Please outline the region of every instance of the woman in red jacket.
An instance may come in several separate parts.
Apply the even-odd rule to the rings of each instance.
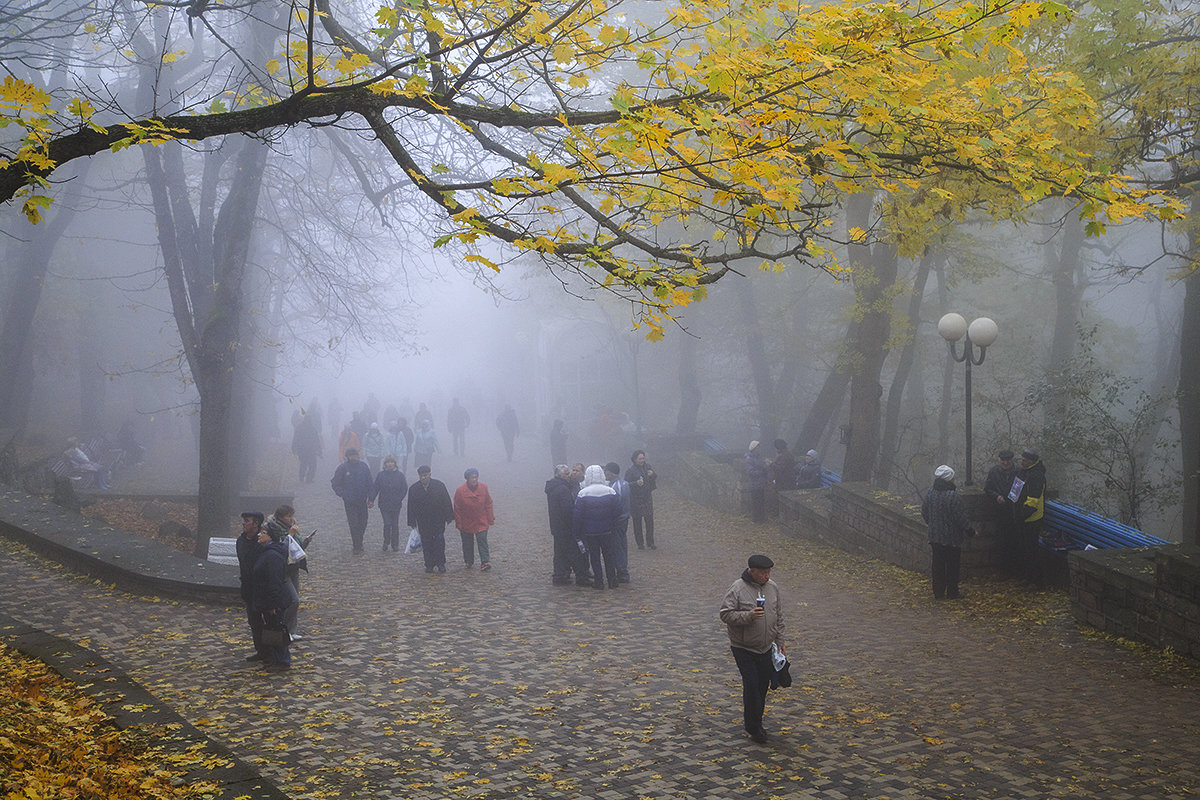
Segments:
[[[479,471],[473,467],[464,472],[465,483],[456,490],[453,500],[455,523],[461,535],[464,561],[468,569],[473,566],[476,542],[478,546],[482,572],[490,570],[490,555],[487,538],[488,529],[494,524],[493,502],[486,485],[479,481]]]

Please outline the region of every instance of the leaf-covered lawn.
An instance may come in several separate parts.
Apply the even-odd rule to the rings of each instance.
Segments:
[[[118,798],[128,800],[167,798],[185,800],[214,797],[217,788],[213,783],[195,782],[188,786],[182,785],[183,767],[203,761],[204,756],[189,752],[167,752],[153,745],[154,730],[145,728],[121,730],[96,702],[37,660],[0,643],[0,796],[7,800]]]

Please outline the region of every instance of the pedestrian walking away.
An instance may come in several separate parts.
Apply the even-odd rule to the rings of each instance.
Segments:
[[[458,398],[454,398],[452,405],[447,414],[447,429],[452,436],[453,453],[457,456],[465,456],[465,432],[470,423],[470,416],[466,409],[461,405]]]
[[[461,537],[464,562],[467,568],[473,567],[476,544],[478,547],[481,571],[491,570],[488,532],[495,522],[492,499],[486,484],[479,482],[479,469],[469,468],[464,473],[465,483],[456,490],[453,500],[454,520]]]
[[[763,724],[766,696],[775,675],[774,652],[786,655],[784,639],[785,622],[779,587],[770,579],[774,563],[768,556],[755,554],[749,557],[746,568],[739,579],[730,586],[720,608],[719,617],[726,626],[734,659],[742,679],[744,730],[754,742],[765,743],[768,739]]]

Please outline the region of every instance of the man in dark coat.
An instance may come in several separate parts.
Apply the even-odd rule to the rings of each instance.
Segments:
[[[292,450],[299,460],[299,480],[303,483],[309,483],[314,482],[317,462],[322,452],[320,430],[319,425],[311,414],[302,416],[294,432]]]
[[[282,627],[291,599],[286,571],[288,547],[286,541],[275,541],[264,527],[258,531],[257,541],[260,547],[252,571],[253,592],[252,601],[254,611],[261,615],[263,626]],[[263,660],[268,671],[281,671],[290,668],[290,648],[286,643],[280,647],[263,647]]]
[[[264,661],[264,652],[261,644],[262,616],[253,609],[253,569],[259,553],[258,534],[263,525],[264,515],[260,512],[245,512],[241,514],[242,532],[236,541],[236,550],[239,566],[240,592],[245,606],[248,624],[250,628],[255,652],[246,658],[247,661]]]
[[[553,572],[552,583],[556,585],[569,585],[571,581],[571,572],[579,567],[582,555],[572,530],[574,502],[574,486],[570,480],[571,468],[563,463],[554,467],[554,477],[546,481],[544,489],[548,504],[549,525],[553,543]]]
[[[508,404],[497,418],[496,424],[501,434],[505,449],[508,463],[513,460],[515,438],[519,432],[519,423],[515,410]]]
[[[455,521],[453,503],[444,483],[431,477],[431,467],[422,464],[418,469],[419,481],[411,485],[408,491],[408,504],[407,521],[409,526],[417,529],[420,536],[426,573],[446,573],[445,541],[444,534],[446,525]]]
[[[652,467],[647,463],[644,451],[638,450],[632,454],[632,466],[626,471],[625,480],[630,486],[630,509],[635,541],[639,550],[647,548],[656,549],[654,538],[653,492],[656,488],[656,474]]]
[[[465,455],[465,432],[470,423],[470,417],[468,412],[459,402],[459,398],[454,398],[452,405],[447,414],[447,429],[452,435],[453,451],[455,455]]]
[[[343,501],[353,546],[353,552],[358,554],[363,552],[363,540],[368,521],[368,511],[372,486],[372,478],[369,467],[360,460],[358,450],[350,447],[346,452],[346,460],[339,465],[331,480],[331,488]]]
[[[1014,452],[1005,448],[998,453],[998,463],[990,468],[984,484],[984,491],[997,523],[1002,565],[1005,571],[1015,575],[1021,575],[1020,552],[1017,536],[1013,502],[1009,496],[1017,471],[1014,461]]]

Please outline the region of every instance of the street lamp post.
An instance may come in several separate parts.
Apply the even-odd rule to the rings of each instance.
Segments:
[[[973,485],[972,464],[972,365],[983,365],[987,348],[994,343],[998,335],[998,327],[992,319],[985,317],[977,318],[968,325],[964,317],[960,314],[951,312],[944,315],[938,322],[937,329],[940,336],[946,340],[952,357],[956,361],[965,363],[965,398],[966,408],[965,425],[966,447],[965,486]],[[958,354],[956,344],[966,336],[962,354]],[[975,357],[975,347],[978,347],[978,358]]]

